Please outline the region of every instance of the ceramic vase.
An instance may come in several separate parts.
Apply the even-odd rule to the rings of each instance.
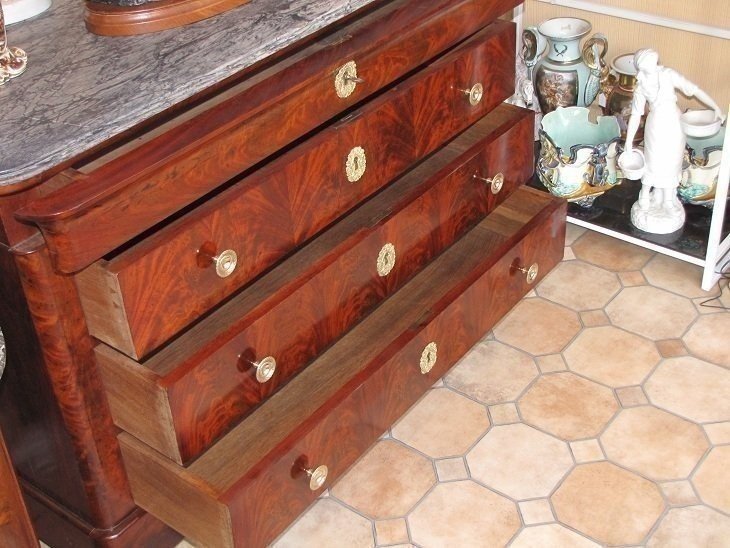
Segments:
[[[620,126],[623,140],[625,140],[628,122],[631,112],[633,95],[637,84],[637,76],[638,72],[633,61],[634,53],[618,56],[611,62],[611,66],[616,74],[607,80],[602,86],[606,97],[606,105],[603,110],[606,115],[616,116]],[[633,140],[634,144],[640,143],[643,138],[644,121],[642,117],[640,125]]]
[[[709,208],[713,207],[719,172],[726,127],[723,126],[718,133],[709,137],[699,138],[688,136],[682,176],[682,180],[678,188],[678,194],[681,202],[704,206]]]

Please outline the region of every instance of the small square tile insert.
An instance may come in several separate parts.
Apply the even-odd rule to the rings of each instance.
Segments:
[[[378,545],[391,545],[405,543],[409,543],[408,533],[405,519],[401,518],[385,520],[375,522],[376,537]]]
[[[571,442],[570,446],[577,463],[582,463],[600,461],[605,459],[603,451],[596,439],[590,439],[579,441]]]
[[[535,499],[537,500],[524,501],[518,503],[520,512],[526,525],[530,525],[553,522],[554,518],[550,505],[547,499]]]
[[[552,354],[550,355],[540,356],[534,359],[542,373],[548,373],[558,371],[563,371],[567,369],[565,362],[560,354]]]
[[[674,481],[661,483],[660,487],[669,503],[673,505],[684,505],[695,504],[699,502],[697,497],[689,481],[683,480],[681,481]]]
[[[647,284],[646,279],[640,271],[631,271],[629,272],[623,272],[619,273],[619,278],[624,287],[633,287]]]
[[[712,443],[716,445],[725,444],[730,444],[730,422],[722,422],[720,423],[705,424],[704,427],[708,437]]]
[[[670,358],[688,355],[688,352],[683,342],[679,339],[664,339],[666,340],[657,341],[656,346],[663,358]]]
[[[596,327],[600,326],[609,325],[610,321],[608,317],[603,310],[591,310],[591,311],[580,312],[581,319],[585,327]]]
[[[456,458],[452,458],[439,460],[435,461],[438,478],[440,482],[448,481],[468,479],[468,473],[463,458],[460,457]]]
[[[502,425],[516,423],[520,421],[517,409],[515,403],[504,403],[506,404],[501,404],[489,406],[489,411],[493,425]]]
[[[639,386],[633,386],[629,387],[616,388],[616,393],[622,406],[625,408],[638,406],[647,404],[648,400],[641,387]]]

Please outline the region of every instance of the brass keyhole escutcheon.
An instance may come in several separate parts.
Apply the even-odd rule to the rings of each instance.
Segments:
[[[382,277],[386,276],[391,272],[395,265],[396,261],[396,251],[394,245],[391,243],[386,243],[381,249],[378,256],[376,264],[378,274]]]
[[[517,270],[525,274],[527,283],[530,284],[534,283],[538,275],[539,271],[539,267],[538,263],[534,263],[527,268],[521,267],[517,267]]]
[[[367,168],[367,160],[365,150],[359,146],[355,146],[348,154],[345,167],[346,175],[349,182],[356,182],[360,180],[365,173]]]
[[[339,98],[347,98],[354,92],[358,83],[364,83],[363,79],[358,77],[357,72],[357,66],[355,61],[349,61],[341,67],[338,70],[335,75],[335,80],[334,84],[336,93]]]
[[[424,349],[421,355],[420,362],[420,369],[422,374],[426,374],[430,372],[435,365],[437,361],[438,355],[438,348],[436,342],[429,342]]]
[[[499,193],[503,187],[504,183],[504,175],[500,172],[495,175],[491,178],[486,178],[482,177],[478,174],[474,174],[473,178],[480,180],[490,185],[491,191],[495,195]]]

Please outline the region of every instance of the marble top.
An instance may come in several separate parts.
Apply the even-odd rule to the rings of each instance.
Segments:
[[[319,29],[374,1],[370,0],[255,0],[215,17],[176,29],[132,37],[102,37],[88,32],[83,24],[83,0],[55,0],[50,10],[36,18],[7,27],[8,43],[26,50],[29,56],[28,69],[24,74],[0,87],[0,187],[21,182],[86,151],[115,135],[134,126]]]

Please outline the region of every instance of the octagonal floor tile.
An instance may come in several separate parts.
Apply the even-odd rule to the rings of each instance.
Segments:
[[[700,317],[685,335],[684,342],[692,353],[697,357],[723,366],[730,367],[730,313],[725,313],[705,315]]]
[[[702,270],[699,266],[658,253],[643,269],[643,273],[651,285],[691,298],[704,297],[707,293],[701,288]]]
[[[616,274],[595,266],[579,261],[561,262],[552,272],[551,271],[536,289],[537,295],[563,305],[577,311],[592,310],[604,307],[621,288],[618,278]]]
[[[574,532],[559,524],[548,524],[532,527],[524,528],[515,539],[510,546],[512,548],[598,548],[600,545]]]
[[[440,388],[429,391],[422,400],[391,428],[392,436],[428,455],[435,458],[461,455],[467,451],[480,436],[484,434],[490,425],[486,408],[479,404],[446,388]]]
[[[730,370],[689,356],[664,360],[644,384],[645,391],[651,402],[655,405],[697,422],[717,422],[730,420]]]
[[[494,332],[496,339],[521,349],[533,355],[552,354],[560,352],[582,327],[576,313],[558,305],[539,298],[521,300],[514,309],[495,327]]]
[[[664,502],[657,486],[651,482],[607,462],[578,465],[570,474],[552,497],[552,503],[559,521],[604,543],[611,544],[639,544],[649,532],[663,511]]]
[[[495,427],[467,454],[467,462],[473,478],[494,489],[516,499],[547,497],[573,464],[570,451],[566,443],[523,424],[506,425]]]
[[[394,441],[384,440],[375,445],[354,467],[331,488],[330,493],[352,507],[374,519],[383,519],[399,517],[405,515],[437,481],[431,461]]]
[[[566,228],[565,245],[568,246],[572,245],[576,240],[586,233],[587,229],[583,227],[575,225],[571,223],[566,223]]]
[[[595,232],[589,231],[572,245],[572,249],[578,258],[606,269],[619,272],[640,270],[655,254],[651,251],[629,243]]]
[[[537,375],[538,370],[532,357],[506,345],[495,341],[487,341],[476,346],[455,366],[445,379],[447,385],[471,397],[490,405],[514,401]]]
[[[730,545],[730,518],[704,506],[693,506],[689,507],[671,509],[666,515],[657,529],[652,536],[647,544],[647,548],[688,548],[692,547],[715,548],[724,548]]]
[[[645,406],[623,410],[600,437],[608,459],[650,478],[661,481],[688,477],[709,446],[700,427],[693,423],[666,412],[650,406]]]
[[[612,324],[654,340],[671,339],[681,337],[698,314],[692,302],[685,298],[651,286],[624,288],[615,299],[605,308]]]
[[[694,476],[693,482],[702,500],[707,504],[730,514],[730,446],[721,446],[713,448]]]
[[[571,370],[599,382],[615,387],[639,385],[659,361],[661,357],[654,343],[636,335],[611,326],[603,326],[583,330],[564,352],[564,356]]]
[[[505,546],[518,530],[521,524],[515,504],[470,480],[449,483],[439,484],[410,515],[408,519],[413,542],[422,546],[452,547],[456,548],[467,547],[481,548],[485,546]]]
[[[616,412],[619,407],[610,389],[568,372],[563,372],[543,376],[536,381],[519,401],[518,405],[524,421],[566,440],[572,440],[596,437]]]
[[[370,521],[355,513],[332,500],[324,498],[319,500],[290,527],[278,540],[273,543],[272,548],[338,548],[343,546],[360,547],[373,547],[374,543]]]

